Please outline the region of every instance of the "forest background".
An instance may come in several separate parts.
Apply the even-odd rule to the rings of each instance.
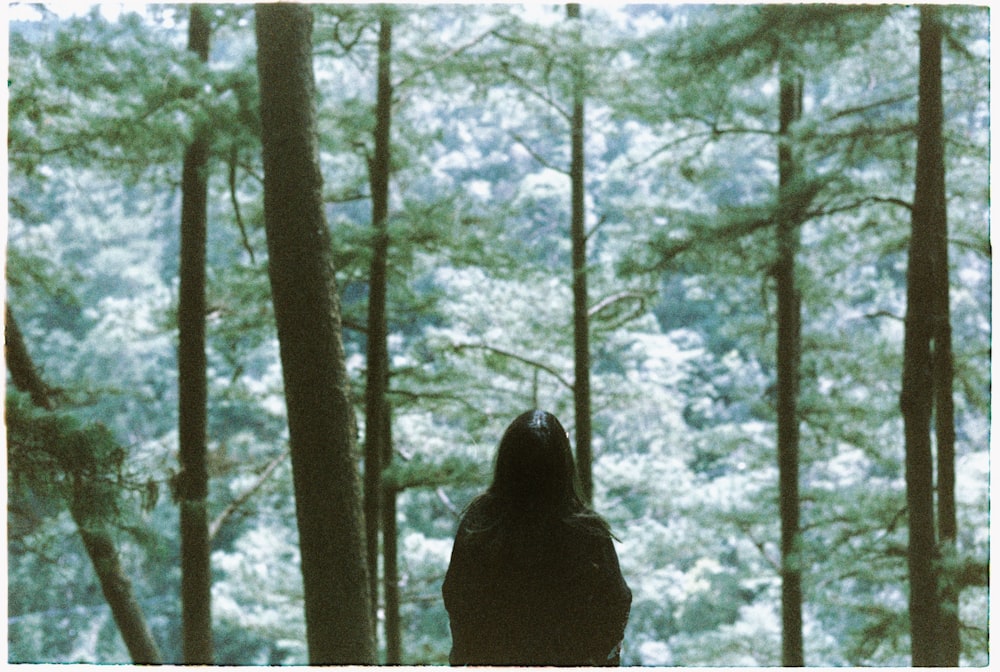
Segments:
[[[320,168],[358,430],[357,473],[376,480],[388,518],[376,526],[371,592],[379,661],[445,664],[450,641],[440,589],[459,512],[488,482],[493,450],[506,423],[527,407],[550,409],[568,426],[595,507],[610,521],[633,603],[622,663],[637,665],[773,666],[786,660],[789,566],[799,578],[801,652],[807,665],[906,665],[911,662],[907,445],[900,405],[917,153],[921,8],[910,6],[583,5],[575,15],[562,5],[315,5],[312,44]],[[210,39],[199,51],[189,5],[102,6],[66,14],[37,4],[10,7],[7,266],[8,652],[9,662],[126,662],[133,659],[101,574],[110,568],[149,644],[167,662],[187,661],[193,621],[183,604],[183,511],[202,511],[210,600],[202,606],[213,663],[300,664],[309,660],[285,398],[268,270],[254,13],[251,5],[212,5],[198,14]],[[961,665],[988,664],[988,623],[991,252],[989,229],[989,10],[983,6],[950,6],[935,13],[943,38],[942,98],[954,415],[956,534],[936,566],[938,584],[955,596]],[[201,147],[205,182],[205,440],[203,505],[189,507],[178,384],[183,200],[193,147]],[[796,535],[790,551],[783,534],[787,502],[778,459],[782,400],[794,399]],[[794,361],[779,344],[782,282],[792,282],[800,336]],[[383,415],[383,462],[371,469],[369,409]],[[371,320],[380,258],[384,260],[384,328]],[[375,332],[384,333],[384,368],[371,377]],[[580,365],[580,277],[589,362]],[[373,378],[385,382],[381,406],[370,406]],[[24,385],[14,363],[28,364],[36,386]],[[778,370],[794,362],[792,384]]]

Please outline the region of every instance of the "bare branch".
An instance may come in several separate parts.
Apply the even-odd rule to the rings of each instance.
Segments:
[[[532,148],[524,138],[516,132],[510,131],[509,134],[514,141],[521,146],[540,164],[544,167],[568,176],[570,170],[554,165],[543,156]]]
[[[645,302],[648,297],[646,293],[628,290],[604,298],[589,308],[588,312],[588,316],[591,320],[596,317],[603,311],[617,304],[627,300],[637,301],[640,305],[639,306],[640,311],[645,307]]]
[[[282,451],[268,462],[259,474],[257,480],[244,492],[228,504],[224,510],[212,521],[209,527],[209,543],[213,541],[221,528],[256,492],[260,490],[273,472],[289,455],[289,451]]]
[[[568,389],[572,391],[575,387],[573,383],[568,380],[556,369],[548,365],[526,357],[485,344],[456,344],[451,347],[456,351],[461,351],[467,349],[473,349],[484,350],[505,357],[515,360],[547,373],[553,377]]]
[[[238,199],[236,186],[237,180],[238,150],[235,144],[232,148],[229,164],[229,168],[228,177],[231,202],[234,210],[236,221],[240,231],[243,245],[249,254],[251,263],[255,265],[255,255],[248,238],[244,221],[242,217]]]

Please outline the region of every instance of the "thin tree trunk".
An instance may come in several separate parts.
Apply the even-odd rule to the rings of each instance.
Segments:
[[[789,137],[790,126],[801,117],[802,88],[801,77],[793,72],[786,61],[780,64],[779,121],[779,215],[777,225],[778,257],[775,269],[777,304],[777,442],[780,499],[782,578],[782,666],[804,666],[802,627],[802,566],[800,533],[799,462],[799,419],[797,410],[801,356],[801,298],[796,283],[796,256],[799,243],[798,223],[787,207],[788,190],[799,171]]]
[[[398,532],[396,518],[397,509],[396,505],[397,489],[387,486],[384,493],[382,515],[383,548],[384,558],[385,628],[386,650],[386,665],[398,665],[402,663],[402,631],[401,627],[398,558]],[[392,442],[391,421],[391,410],[384,416],[387,453],[384,460],[387,465],[391,462]]]
[[[188,664],[211,664],[213,660],[211,608],[211,573],[207,510],[208,477],[206,465],[207,419],[207,389],[205,339],[207,203],[207,183],[208,131],[203,128],[197,130],[195,138],[186,151],[183,164],[182,187],[178,323],[179,327],[178,369],[179,373],[179,447],[180,471],[177,490],[180,512],[182,639],[183,661]],[[188,48],[203,62],[207,62],[211,32],[206,7],[192,4],[190,11]]]
[[[134,664],[161,664],[162,657],[141,608],[134,596],[130,580],[123,570],[110,530],[102,521],[92,519],[84,513],[86,507],[77,506],[75,501],[70,503],[70,511],[125,645]],[[16,387],[29,395],[36,406],[48,410],[55,409],[55,404],[51,397],[51,390],[40,377],[28,351],[9,304],[5,311],[6,359],[12,382]],[[85,493],[74,487],[74,497],[84,497]]]
[[[939,557],[955,561],[946,565],[957,567],[957,521],[955,497],[955,429],[953,387],[954,372],[950,318],[948,233],[944,160],[942,80],[942,27],[939,9],[921,5],[921,77],[919,134],[924,148],[923,161],[926,168],[926,181],[922,186],[926,197],[929,237],[933,240],[931,266],[933,273],[933,370],[935,401],[934,422],[937,453],[937,486]],[[940,614],[939,665],[956,668],[960,661],[961,645],[958,612],[959,587],[955,570],[939,576],[940,600]]]
[[[330,235],[324,213],[316,134],[315,85],[312,64],[312,8],[294,2],[257,5],[256,28],[264,174],[264,214],[269,256],[269,271],[285,387],[304,592],[309,664],[375,664],[376,659],[366,552],[354,411],[350,397],[341,332],[341,314],[334,273]]]
[[[585,229],[585,166],[584,143],[584,75],[581,63],[575,62],[573,70],[573,94],[571,128],[571,161],[570,168],[571,190],[571,229],[574,346],[575,360],[574,393],[577,466],[584,502],[591,505],[593,497],[590,359],[587,271],[587,237]],[[580,4],[572,3],[567,5],[567,17],[572,20],[580,21]]]
[[[162,664],[162,657],[149,628],[141,608],[135,598],[130,581],[123,569],[110,531],[105,524],[86,520],[74,509],[72,514],[100,583],[103,593],[134,664]]]
[[[907,500],[909,523],[908,561],[910,590],[909,609],[911,636],[911,658],[913,666],[932,666],[940,663],[941,619],[936,566],[937,554],[934,512],[934,468],[931,434],[931,420],[934,401],[934,362],[932,353],[935,335],[936,239],[945,215],[941,91],[941,33],[935,8],[921,7],[917,158],[914,202],[907,274],[907,311],[905,328],[903,376],[900,402],[905,433]]]
[[[387,283],[389,184],[391,161],[390,133],[392,110],[391,60],[392,25],[390,17],[383,12],[380,22],[377,73],[377,85],[374,138],[374,154],[369,160],[368,169],[372,198],[373,249],[369,277],[369,291],[367,333],[367,377],[365,407],[366,416],[364,501],[367,544],[367,558],[373,611],[378,607],[378,585],[379,531],[382,490],[382,472],[388,451],[385,431],[387,416],[386,392],[388,384],[387,315],[386,309]]]

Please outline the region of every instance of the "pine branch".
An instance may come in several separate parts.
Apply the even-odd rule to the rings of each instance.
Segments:
[[[488,37],[494,34],[492,30],[481,34],[465,43],[455,47],[423,67],[418,69],[397,81],[393,86],[393,90],[405,87],[420,76],[426,73],[434,70],[450,60],[460,55],[483,41]]]
[[[88,490],[86,480],[73,477],[72,500],[67,502],[71,515],[83,542],[106,600],[112,612],[116,624],[134,662],[140,664],[157,664],[163,661],[161,654],[151,632],[142,609],[135,599],[131,582],[123,567],[110,530],[104,520],[88,512],[93,505],[94,493]],[[48,411],[53,410],[55,405],[50,395],[51,390],[38,375],[19,331],[8,303],[6,310],[7,363],[15,386],[26,385],[29,389],[19,388],[31,395],[33,404]],[[21,371],[15,375],[14,370],[21,366],[28,374]],[[11,362],[12,353],[17,361]]]

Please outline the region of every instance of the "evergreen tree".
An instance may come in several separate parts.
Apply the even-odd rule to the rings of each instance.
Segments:
[[[69,416],[62,417],[56,411],[51,389],[38,374],[9,305],[5,305],[5,357],[15,385],[29,396],[33,405],[43,410],[35,414],[15,397],[8,395],[6,401],[8,467],[30,490],[61,490],[121,635],[134,664],[160,664],[162,657],[120,559],[109,520],[116,512],[117,477],[124,454],[102,426],[82,428]]]
[[[285,387],[303,579],[308,651],[310,664],[374,663],[374,638],[366,563],[361,489],[356,459],[354,411],[350,400],[341,335],[341,319],[330,248],[330,236],[322,206],[321,193],[322,180],[317,161],[315,99],[311,44],[313,16],[311,7],[294,5],[261,5],[256,11],[264,175],[264,218],[268,236],[269,270]]]

